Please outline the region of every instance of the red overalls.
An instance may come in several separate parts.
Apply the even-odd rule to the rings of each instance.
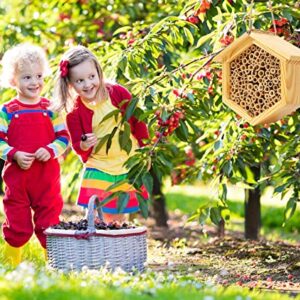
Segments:
[[[6,161],[3,173],[3,179],[6,185],[5,193],[3,201],[6,218],[3,224],[3,236],[7,243],[14,247],[20,247],[29,241],[34,231],[42,246],[46,249],[46,239],[43,231],[48,227],[59,222],[59,218],[63,205],[60,187],[60,167],[57,159],[51,159],[46,162],[41,162],[36,159],[28,170],[22,170],[15,161],[11,162]],[[13,114],[7,132],[7,143],[21,151],[33,153],[39,148],[47,145],[54,141],[55,135],[53,125],[46,109],[50,103],[42,100],[40,104],[36,105],[22,105],[22,111],[16,102],[7,106],[7,112]]]

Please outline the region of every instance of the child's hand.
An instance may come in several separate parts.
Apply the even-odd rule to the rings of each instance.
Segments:
[[[44,162],[48,161],[51,157],[51,155],[47,149],[46,151],[46,149],[42,147],[38,149],[35,153],[35,158],[40,161]]]
[[[26,170],[30,168],[35,158],[35,156],[34,154],[21,151],[17,151],[14,155],[14,158],[21,169]]]
[[[80,148],[84,151],[88,150],[91,147],[95,146],[97,142],[97,138],[95,134],[93,133],[87,133],[86,135],[85,133],[86,139],[85,141],[81,141],[80,144]]]

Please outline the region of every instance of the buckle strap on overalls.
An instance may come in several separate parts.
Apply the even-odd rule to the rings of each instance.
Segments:
[[[40,102],[40,104],[41,108],[47,110],[50,105],[50,101],[48,99],[44,98],[42,98]]]

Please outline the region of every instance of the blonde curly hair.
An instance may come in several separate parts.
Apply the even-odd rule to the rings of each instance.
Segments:
[[[51,72],[46,55],[45,51],[41,47],[27,43],[22,43],[6,51],[4,54],[1,62],[2,66],[2,72],[0,82],[3,87],[14,87],[13,80],[17,73],[21,71],[27,67],[31,64],[38,64],[42,67],[43,71],[43,76],[48,76]]]

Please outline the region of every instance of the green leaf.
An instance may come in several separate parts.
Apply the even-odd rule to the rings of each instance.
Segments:
[[[129,132],[126,128],[126,126],[125,125],[125,130],[120,130],[119,135],[119,144],[121,149],[126,151],[127,153],[128,155],[130,151],[128,152],[127,152],[128,148],[128,144],[130,139],[130,125],[129,128]],[[127,121],[126,123],[128,124]]]
[[[223,166],[222,169],[228,177],[229,177],[231,173],[233,168],[232,167],[232,163],[229,159],[229,161],[226,161]]]
[[[106,191],[110,191],[124,184],[128,183],[128,179],[122,179],[124,180],[120,180],[110,185],[106,190]]]
[[[128,108],[127,106],[126,110],[126,114],[125,112],[126,120],[127,120],[132,116],[138,102],[138,98],[136,98],[132,100],[129,102]]]
[[[240,173],[241,173],[244,178],[247,178],[247,175],[245,169],[245,164],[242,159],[238,158],[237,159],[236,161],[239,168]]]
[[[132,27],[130,26],[124,26],[120,28],[118,28],[118,29],[114,31],[113,36],[114,36],[120,33],[124,33],[130,31],[128,30],[132,30]]]
[[[126,69],[127,63],[127,59],[125,55],[124,58],[123,56],[121,60],[120,60],[118,65],[121,71],[124,72]]]
[[[245,165],[246,178],[246,182],[250,184],[256,184],[257,182],[254,177],[254,176],[253,172],[252,172],[250,167],[247,165]]]
[[[128,122],[124,122],[124,127],[125,135],[129,137],[131,133],[131,128],[129,123]]]
[[[222,201],[226,201],[227,199],[227,185],[223,183],[223,185],[222,183],[219,187],[219,196]]]
[[[223,144],[222,140],[219,140],[215,142],[214,145],[214,149],[215,151],[219,149],[223,146]]]
[[[162,167],[168,167],[170,169],[174,168],[173,167],[173,165],[171,161],[167,159],[161,154],[157,156],[157,160],[164,166]]]
[[[203,225],[209,216],[209,209],[205,208],[206,209],[200,209],[199,216],[199,222],[202,226]]]
[[[100,206],[104,206],[105,205],[111,201],[119,195],[119,192],[115,192],[117,193],[113,193],[111,194],[107,197],[101,201],[100,202]]]
[[[213,30],[212,32],[204,36],[203,36],[198,40],[196,48],[200,47],[201,46],[205,43],[215,35],[215,33]]]
[[[150,173],[145,173],[142,178],[142,181],[147,190],[149,194],[152,194],[153,190],[153,179]]]
[[[293,197],[289,199],[286,206],[284,214],[284,221],[283,226],[285,226],[286,222],[294,215],[297,205],[297,199],[294,197]]]
[[[129,193],[123,192],[119,195],[117,203],[117,208],[119,213],[122,213],[123,211],[126,207],[129,201],[130,196]]]
[[[274,189],[274,194],[281,193],[289,186],[289,183],[285,183],[285,184],[278,186]]]
[[[112,143],[112,140],[115,134],[118,129],[118,127],[114,127],[113,131],[111,133],[108,138],[106,146],[106,153],[107,155],[110,148]]]
[[[188,128],[184,121],[182,120],[179,121],[180,125],[175,131],[176,134],[179,139],[183,141],[187,141],[189,136]]]
[[[136,194],[138,199],[139,205],[141,212],[142,216],[146,219],[148,216],[149,211],[148,210],[148,200],[144,198],[141,194],[138,193]]]
[[[183,30],[184,28],[184,32],[187,39],[192,46],[194,43],[194,38],[192,34],[188,28],[184,27]]]
[[[124,150],[125,150],[127,154],[129,154],[132,148],[132,143],[131,139],[128,139],[126,145],[124,146]]]
[[[220,209],[217,207],[212,207],[210,210],[210,216],[211,220],[215,225],[219,225],[219,224],[222,219],[221,212],[220,214]]]
[[[168,117],[169,119],[169,114],[166,110],[164,106],[161,112],[161,115],[160,116],[163,122],[167,121]]]
[[[134,166],[138,164],[140,161],[140,156],[141,155],[137,154],[132,156],[125,162],[125,166],[129,169],[130,169]]]
[[[108,134],[106,135],[102,138],[100,140],[96,146],[95,149],[95,153],[99,152],[100,150],[107,141],[109,139],[110,135],[111,134]]]
[[[121,112],[119,111],[121,110],[118,109],[114,110],[107,114],[101,121],[98,125],[98,126],[103,123],[103,122],[107,120],[113,116],[117,115]]]

